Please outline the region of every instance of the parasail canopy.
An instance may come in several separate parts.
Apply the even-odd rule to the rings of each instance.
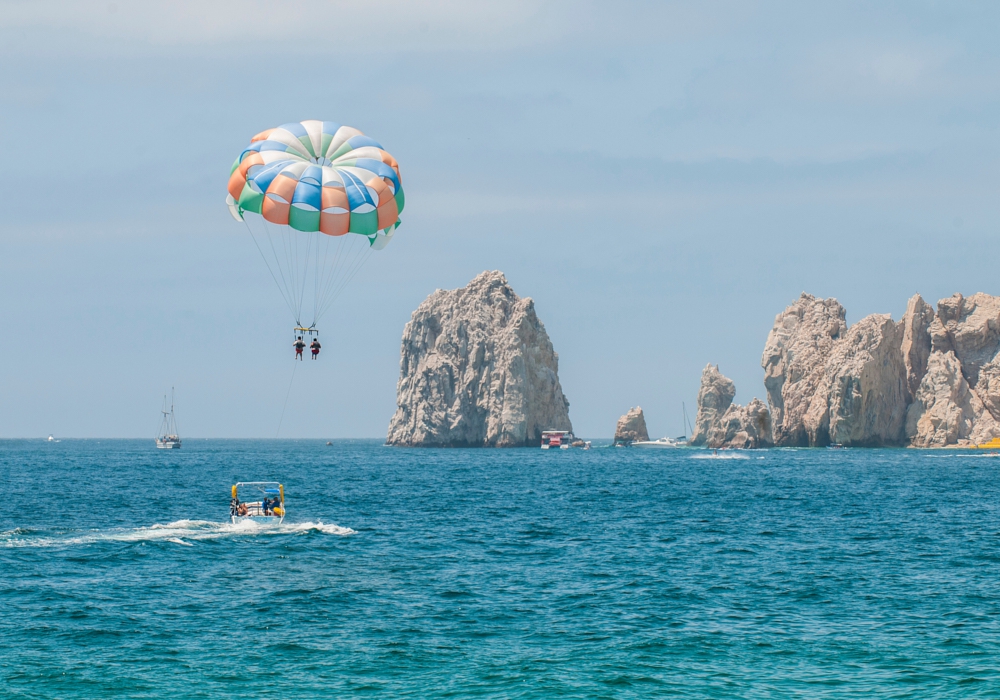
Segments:
[[[303,326],[305,292],[311,280],[314,288],[312,327],[367,259],[368,252],[386,247],[400,223],[399,216],[405,202],[397,161],[377,142],[355,128],[325,121],[312,120],[285,124],[257,134],[233,165],[229,178],[227,202],[233,217],[246,223],[299,326]],[[268,246],[261,246],[245,215],[249,213],[260,214],[272,255],[266,253]],[[325,234],[316,240],[300,237],[314,232]],[[330,240],[338,243],[331,252]]]

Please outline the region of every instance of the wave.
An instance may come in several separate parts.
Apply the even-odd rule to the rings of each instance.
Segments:
[[[751,458],[748,455],[737,452],[730,452],[715,453],[712,454],[706,453],[691,455],[689,459],[729,459],[746,460]]]
[[[924,456],[931,459],[952,458],[961,458],[965,459],[974,458],[1000,458],[1000,453],[991,452],[987,453],[973,453],[965,451],[948,453],[949,454],[928,454],[932,451],[929,449],[925,451]]]
[[[18,528],[0,533],[0,547],[60,547],[86,545],[107,542],[130,542],[163,541],[186,546],[193,546],[192,542],[232,537],[294,535],[312,532],[341,536],[355,534],[354,530],[334,524],[311,522],[260,523],[252,521],[242,521],[237,523],[194,520],[179,520],[169,523],[133,528],[117,528],[106,530],[77,530],[53,534],[49,531]]]

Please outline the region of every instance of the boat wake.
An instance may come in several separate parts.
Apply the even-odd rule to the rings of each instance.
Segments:
[[[260,523],[252,521],[242,521],[237,523],[194,520],[180,520],[170,523],[134,528],[117,528],[106,530],[81,530],[56,532],[49,530],[35,530],[20,528],[0,533],[0,548],[29,547],[63,547],[85,545],[107,542],[135,542],[162,541],[189,547],[198,541],[237,537],[297,535],[313,532],[330,535],[344,536],[354,534],[354,530],[336,525],[317,522]]]

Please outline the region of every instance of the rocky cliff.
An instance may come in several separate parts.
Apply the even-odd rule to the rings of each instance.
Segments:
[[[567,402],[558,379],[558,358],[530,298],[519,298],[500,271],[482,272],[463,289],[434,291],[414,312],[403,331],[396,411],[388,428],[387,444],[407,446],[519,446],[540,444],[542,430],[572,430]]]
[[[772,425],[770,413],[767,406],[757,397],[745,406],[735,404],[731,405],[724,415],[710,428],[705,445],[710,448],[726,448],[749,449],[767,447],[771,446]]]
[[[620,417],[617,423],[614,440],[615,444],[628,444],[638,441],[648,441],[649,437],[643,413],[641,407],[632,408],[624,415]]]
[[[903,441],[903,431],[907,407],[906,369],[901,351],[902,329],[889,315],[871,315],[855,323],[832,347],[823,365],[823,372],[803,422],[810,446],[821,446],[833,443],[855,446],[900,445]]]
[[[717,421],[724,415],[732,403],[735,396],[735,385],[730,379],[721,374],[717,365],[713,366],[710,362],[702,372],[701,382],[697,400],[697,410],[693,432],[688,443],[696,446],[705,444],[708,438],[708,434]]]
[[[921,447],[972,444],[978,444],[1000,435],[1000,311],[1000,297],[977,293],[965,299],[960,293],[939,301],[937,313],[925,331],[930,347],[926,369],[907,414],[906,435],[911,445]]]
[[[781,446],[820,446],[833,443],[855,446],[907,445],[926,447],[984,442],[1000,432],[1000,298],[979,293],[967,298],[957,294],[939,302],[937,312],[918,295],[910,299],[901,321],[895,323],[889,315],[870,315],[847,328],[845,309],[834,299],[819,299],[805,293],[776,318],[762,356],[774,444]]]
[[[785,446],[803,446],[815,444],[806,427],[806,415],[825,378],[826,361],[835,343],[847,330],[845,309],[834,299],[822,299],[803,293],[798,300],[775,318],[774,325],[767,339],[761,363],[765,371],[764,381],[773,427],[773,440],[775,444]]]
[[[735,393],[735,384],[721,373],[718,366],[708,364],[703,371],[698,399],[695,427],[689,443],[695,446],[703,445],[712,448],[753,448],[771,446],[772,424],[769,409],[756,397],[745,407],[732,403]]]

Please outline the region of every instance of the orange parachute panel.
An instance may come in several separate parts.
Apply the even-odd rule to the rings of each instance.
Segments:
[[[380,206],[390,199],[394,197],[391,189],[384,179],[376,177],[368,181],[366,185],[378,194],[378,201],[376,206]]]
[[[349,232],[350,218],[350,212],[338,213],[333,213],[321,212],[320,217],[319,231],[327,235],[336,236],[344,235]]]
[[[341,187],[336,187],[324,186],[321,191],[321,197],[322,209],[325,210],[334,207],[338,207],[343,209],[349,211],[349,201],[345,189]]]
[[[291,202],[293,195],[298,184],[298,180],[288,177],[283,174],[278,174],[271,183],[267,190],[267,195],[277,195],[282,200],[287,203]]]
[[[261,214],[265,220],[278,225],[287,225],[289,220],[290,203],[286,202],[282,202],[265,195],[262,206]]]
[[[397,203],[394,197],[390,197],[385,203],[380,205],[377,210],[378,214],[378,229],[384,229],[396,222],[399,213]]]
[[[275,131],[275,127],[261,132],[256,135],[251,139],[251,143],[268,139],[268,138],[273,131]]]

